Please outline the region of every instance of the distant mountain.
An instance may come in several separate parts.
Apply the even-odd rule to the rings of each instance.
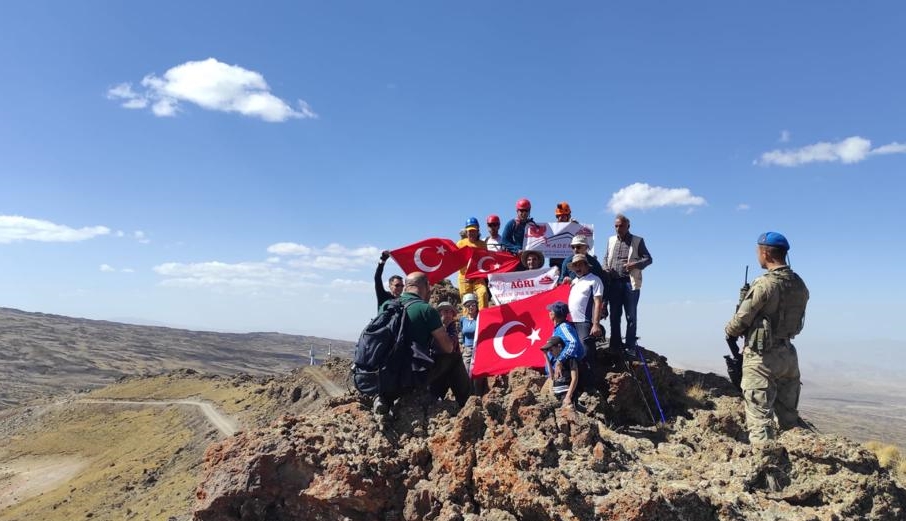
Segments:
[[[0,308],[0,379],[5,383],[0,388],[0,408],[67,390],[101,387],[123,376],[137,374],[154,374],[166,371],[188,368],[215,374],[270,374],[286,372],[300,365],[308,364],[310,346],[318,359],[326,357],[329,344],[334,355],[348,357],[354,345],[347,341],[269,332],[253,333],[220,333],[128,324]]]

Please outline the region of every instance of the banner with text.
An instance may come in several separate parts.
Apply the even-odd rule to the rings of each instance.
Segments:
[[[545,267],[540,269],[505,273],[493,273],[488,275],[489,287],[493,300],[498,305],[505,304],[531,296],[555,288],[559,275],[559,267],[553,267],[549,268]]]
[[[529,223],[526,227],[524,242],[524,249],[542,252],[546,258],[566,258],[573,254],[570,245],[574,235],[583,235],[587,237],[590,254],[594,255],[594,226],[590,224],[583,224],[576,222],[563,223],[558,221],[551,223]]]

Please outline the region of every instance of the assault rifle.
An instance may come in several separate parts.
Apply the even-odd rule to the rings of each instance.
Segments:
[[[728,374],[730,380],[737,389],[741,391],[741,386],[743,357],[738,345],[738,337],[731,337],[729,336],[725,338],[732,355],[724,355],[726,365]],[[740,288],[739,299],[736,308],[737,311],[749,290],[750,286],[747,280],[748,276],[748,266],[746,266],[745,272],[744,285]]]

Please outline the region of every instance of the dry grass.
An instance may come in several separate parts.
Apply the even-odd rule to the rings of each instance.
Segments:
[[[259,385],[252,383],[234,383],[227,379],[214,379],[199,375],[174,375],[170,374],[127,380],[92,392],[89,398],[132,400],[157,400],[191,398],[197,398],[214,403],[228,414],[242,416],[243,411],[256,410],[265,407],[267,400],[263,393],[257,395],[253,392]]]
[[[707,390],[700,384],[696,383],[686,388],[686,397],[693,402],[702,403],[707,400],[708,396]]]
[[[69,481],[51,490],[2,511],[0,519],[85,519],[91,514],[91,519],[166,519],[171,516],[185,515],[191,509],[194,487],[198,480],[198,464],[202,457],[206,441],[186,423],[192,423],[180,409],[123,408],[116,406],[81,405],[53,413],[44,420],[52,423],[46,429],[16,438],[3,448],[2,461],[16,461],[27,459],[51,460],[63,456],[75,456],[88,461],[88,466]]]
[[[155,407],[76,403],[53,409],[41,418],[38,424],[0,442],[0,462],[46,461],[68,457],[88,461],[87,467],[62,485],[1,511],[0,520],[51,519],[82,519],[103,520],[183,518],[191,512],[205,448],[214,438],[213,429],[197,411],[183,407]],[[242,411],[256,407],[265,397],[252,391],[259,385],[183,375],[165,376],[131,380],[91,393],[88,398],[133,399],[141,400],[197,398],[212,402],[228,414],[242,417]]]
[[[900,450],[897,446],[876,441],[869,441],[863,445],[869,450],[875,454],[880,465],[884,468],[890,469],[894,473],[902,480],[906,480],[906,459],[904,459]]]

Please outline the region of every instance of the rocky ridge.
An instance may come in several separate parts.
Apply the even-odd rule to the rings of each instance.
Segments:
[[[664,359],[649,351],[651,371],[660,397],[672,420],[654,428],[641,396],[646,389],[614,360],[598,358],[604,399],[590,397],[587,413],[560,409],[544,387],[545,379],[533,370],[520,370],[492,380],[488,394],[473,398],[459,411],[452,401],[432,402],[415,396],[402,400],[395,421],[384,425],[372,416],[367,400],[352,394],[329,400],[323,409],[302,415],[284,415],[267,428],[242,433],[208,447],[194,515],[197,520],[483,519],[500,520],[578,519],[625,520],[894,520],[906,517],[906,492],[868,450],[845,438],[799,429],[784,432],[774,444],[757,450],[747,443],[740,397],[725,379],[715,375],[672,371]],[[629,367],[644,380],[637,363]]]

